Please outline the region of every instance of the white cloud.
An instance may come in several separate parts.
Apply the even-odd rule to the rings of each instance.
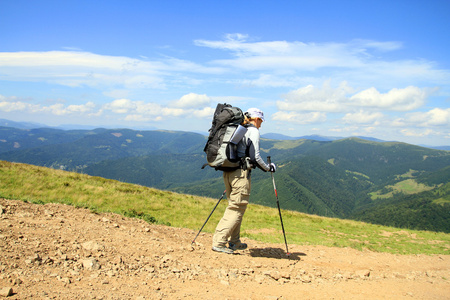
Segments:
[[[0,102],[8,102],[17,101],[18,99],[18,98],[14,96],[12,97],[7,97],[5,96],[0,94]]]
[[[167,118],[210,118],[214,112],[213,108],[209,107],[210,99],[206,94],[200,95],[194,93],[190,93],[183,96],[178,100],[171,103],[167,106],[152,102],[137,101],[133,101],[129,99],[117,99],[109,103],[103,105],[103,110],[107,110],[119,115],[125,115],[124,120],[131,121],[161,121]]]
[[[92,102],[88,102],[88,103],[81,105],[70,105],[67,107],[67,111],[71,113],[87,113],[93,111],[94,107],[95,109],[95,104]]]
[[[67,106],[61,103],[54,104],[49,106],[40,106],[39,110],[38,111],[34,111],[34,113],[39,112],[47,112],[57,116],[72,115],[72,114],[81,115],[90,114],[88,113],[94,112],[95,104],[92,102],[88,102],[88,103],[80,105],[69,105]]]
[[[338,61],[338,57],[332,57],[313,55],[308,56],[265,56],[243,57],[227,60],[226,59],[213,61],[212,63],[246,71],[251,70],[270,70],[274,71],[279,70],[295,70],[299,71],[301,70],[312,71],[318,68],[331,66],[335,67],[344,66],[342,62]]]
[[[157,62],[151,62],[120,56],[112,56],[100,55],[86,52],[64,51],[50,51],[46,52],[0,52],[0,66],[4,74],[11,80],[20,81],[43,81],[72,87],[87,86],[94,87],[115,84],[123,84],[127,81],[140,80],[139,76],[149,76],[153,81],[153,77],[159,75],[164,68],[164,64]]]
[[[48,73],[56,71],[62,67],[73,67],[72,71],[76,70],[80,72],[84,70],[112,70],[119,71],[124,73],[128,71],[137,70],[156,71],[163,68],[162,63],[155,63],[147,62],[136,59],[120,56],[114,56],[100,55],[87,52],[69,51],[50,51],[46,52],[0,52],[0,66],[5,67],[44,67],[49,68]],[[31,76],[40,74],[30,74]],[[53,67],[55,69],[49,69]]]
[[[346,82],[342,82],[338,88],[332,88],[329,81],[326,81],[321,88],[317,88],[312,85],[309,85],[290,92],[283,96],[285,100],[277,101],[277,106],[280,111],[309,111],[332,112],[338,112],[346,109],[344,105],[347,101],[347,94],[354,90],[348,86]]]
[[[354,44],[355,43],[357,48],[369,48],[384,52],[397,50],[402,48],[403,46],[401,42],[397,41],[392,41],[384,42],[359,39],[361,40],[354,40]],[[357,45],[363,45],[363,47],[359,46]]]
[[[0,66],[3,76],[13,81],[39,81],[74,87],[86,86],[100,88],[106,86],[117,86],[133,89],[149,88],[154,89],[166,89],[166,80],[179,77],[178,72],[210,74],[223,72],[221,68],[203,66],[189,61],[167,57],[158,60],[152,61],[121,56],[115,56],[101,55],[87,52],[69,51],[49,51],[47,52],[0,52]]]
[[[7,97],[0,95],[0,112],[19,112],[29,114],[41,114],[43,113],[55,116],[65,116],[69,115],[90,117],[103,115],[104,116],[109,115],[114,116],[120,120],[141,122],[156,121],[162,121],[168,118],[187,118],[208,119],[212,117],[215,108],[209,107],[210,99],[206,94],[202,95],[191,93],[182,97],[171,106],[164,106],[158,103],[139,101],[135,101],[124,98],[114,100],[101,106],[97,106],[93,101],[78,105],[67,105],[63,103],[59,103],[48,105],[36,104],[32,104],[21,101],[17,101],[17,97]]]
[[[360,92],[350,97],[351,105],[362,107],[366,107],[379,108],[398,111],[410,111],[423,106],[430,92],[426,89],[421,89],[417,87],[410,86],[403,89],[395,88],[384,94],[380,93],[377,89],[373,87]]]
[[[386,93],[381,93],[374,87],[361,91],[351,96],[349,95],[355,90],[343,82],[336,88],[331,87],[330,82],[326,81],[321,88],[317,88],[313,85],[309,85],[290,92],[285,95],[283,100],[277,101],[277,106],[279,110],[286,111],[309,111],[332,112],[351,112],[348,118],[354,113],[363,109],[380,109],[392,111],[410,111],[418,108],[424,105],[428,97],[433,90],[420,88],[411,86],[403,89],[394,88]]]
[[[81,87],[86,86],[98,89],[149,89],[164,90],[174,86],[189,86],[203,84],[207,82],[217,82],[219,76],[222,84],[232,84],[249,87],[287,87],[298,86],[300,82],[308,84],[327,77],[350,82],[352,86],[366,87],[372,85],[378,88],[382,85],[384,89],[399,86],[398,81],[403,86],[412,82],[430,80],[440,84],[446,84],[450,76],[449,70],[439,70],[434,63],[424,60],[383,60],[379,53],[399,50],[403,45],[396,41],[386,41],[356,40],[345,43],[305,43],[297,41],[252,41],[246,34],[227,34],[224,39],[216,41],[204,40],[194,40],[195,45],[212,49],[224,50],[231,54],[231,58],[225,57],[202,63],[165,56],[152,60],[143,57],[135,58],[120,56],[110,56],[78,51],[18,52],[0,52],[0,66],[4,78],[13,81],[40,81],[72,87]]]
[[[173,107],[182,108],[201,108],[209,105],[211,101],[210,97],[209,97],[205,94],[201,95],[193,93],[189,93],[189,94],[184,95],[178,100],[173,102]]]
[[[54,104],[47,106],[43,106],[39,104],[35,104],[27,103],[20,101],[1,101],[7,98],[2,96],[0,99],[0,111],[7,112],[21,112],[34,114],[39,113],[49,113],[58,116],[60,116],[72,114],[76,114],[80,115],[93,113],[96,105],[92,102],[87,102],[86,104],[76,105],[65,105],[61,103]]]
[[[359,124],[368,124],[379,125],[384,116],[382,113],[378,112],[366,112],[361,110],[361,111],[353,113],[348,113],[342,118],[345,123],[352,124],[356,123]]]
[[[176,108],[164,107],[162,110],[163,115],[166,116],[180,117],[183,116],[185,117],[189,115],[188,114],[186,110],[181,108]]]
[[[371,134],[369,133],[373,133],[377,131],[377,127],[369,126],[370,127],[365,127],[364,130],[365,132]]]
[[[50,112],[51,114],[59,116],[66,115],[68,112],[64,105],[61,103],[57,103],[59,104],[55,104],[45,107],[42,108],[42,111],[46,112]]]
[[[420,129],[422,130],[413,129],[407,128],[409,129],[403,129],[399,131],[405,136],[410,137],[426,137],[432,135],[436,134],[435,133],[433,130],[429,129]]]
[[[348,43],[311,43],[279,41],[259,42],[249,42],[247,36],[240,34],[227,35],[225,39],[220,41],[197,40],[193,42],[199,46],[230,51],[237,59],[223,59],[214,61],[215,64],[233,66],[231,67],[249,70],[274,69],[282,68],[312,70],[323,67],[363,67],[367,59],[371,57],[368,50],[389,51],[393,51],[402,47],[401,43],[393,41],[384,42],[365,40],[355,40]]]
[[[432,126],[432,127],[441,126],[450,126],[450,108],[445,109],[439,108],[435,108],[426,112],[416,112],[408,114],[403,118],[400,118],[395,121],[397,125],[406,126],[429,127]]]
[[[203,109],[194,110],[192,114],[194,117],[201,118],[212,118],[213,115],[215,111],[215,108],[208,107],[204,107]]]
[[[110,110],[115,113],[121,114],[125,114],[131,111],[136,109],[136,102],[134,102],[128,99],[118,99],[104,105],[103,108],[106,110]]]
[[[15,102],[2,101],[1,103],[0,101],[0,110],[5,112],[20,111],[24,111],[31,107],[31,105],[30,104],[19,101]]]
[[[449,70],[439,68],[436,63],[422,59],[385,59],[383,55],[387,52],[393,52],[402,48],[403,44],[398,41],[355,40],[344,43],[305,43],[297,41],[252,41],[248,36],[241,34],[228,35],[222,40],[215,41],[207,40],[194,40],[195,45],[215,49],[224,50],[231,54],[231,58],[220,58],[210,61],[208,64],[228,68],[229,75],[238,71],[242,75],[240,81],[249,86],[261,87],[266,81],[267,87],[290,86],[286,84],[296,77],[309,77],[314,81],[325,76],[340,81],[347,81],[353,86],[363,87],[373,86],[385,90],[395,87],[427,82],[429,86],[447,85],[450,77]],[[277,76],[277,80],[273,82],[263,80],[269,75]]]
[[[427,114],[429,118],[427,124],[433,126],[450,126],[450,108],[446,109],[436,108],[434,109],[429,111]]]

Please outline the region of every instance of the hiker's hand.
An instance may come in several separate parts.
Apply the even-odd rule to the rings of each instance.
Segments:
[[[270,170],[268,171],[273,172],[277,171],[276,170],[276,165],[274,163],[270,163]]]

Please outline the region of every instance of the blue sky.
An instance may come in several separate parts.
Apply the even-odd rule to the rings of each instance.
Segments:
[[[427,1],[277,1],[102,1],[46,1],[0,0],[0,118],[41,123],[49,125],[75,124],[144,129],[152,128],[206,132],[210,126],[212,114],[217,103],[226,102],[243,108],[257,107],[265,111],[266,119],[260,133],[278,133],[296,137],[315,134],[327,136],[367,136],[416,144],[450,145],[450,1],[431,0]]]

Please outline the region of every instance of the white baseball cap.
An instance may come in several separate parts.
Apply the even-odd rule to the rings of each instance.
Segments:
[[[264,116],[264,114],[260,109],[256,108],[249,108],[246,113],[252,118],[259,118],[263,121],[265,121]]]

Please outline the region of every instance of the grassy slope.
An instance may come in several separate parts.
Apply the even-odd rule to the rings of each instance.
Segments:
[[[178,227],[190,228],[196,232],[206,219],[220,196],[216,199],[212,199],[174,193],[92,176],[23,164],[19,164],[0,161],[0,197],[40,203],[55,202],[89,208],[94,212],[113,212],[145,219],[150,222],[154,221]],[[450,234],[407,230],[368,224],[360,222],[321,217],[283,210],[282,212],[287,238],[289,244],[347,247],[402,254],[448,254],[450,247]],[[276,209],[251,204],[244,219],[242,235],[257,240],[274,243],[284,243],[278,213]],[[203,230],[212,233],[226,206],[226,201],[222,201]]]

